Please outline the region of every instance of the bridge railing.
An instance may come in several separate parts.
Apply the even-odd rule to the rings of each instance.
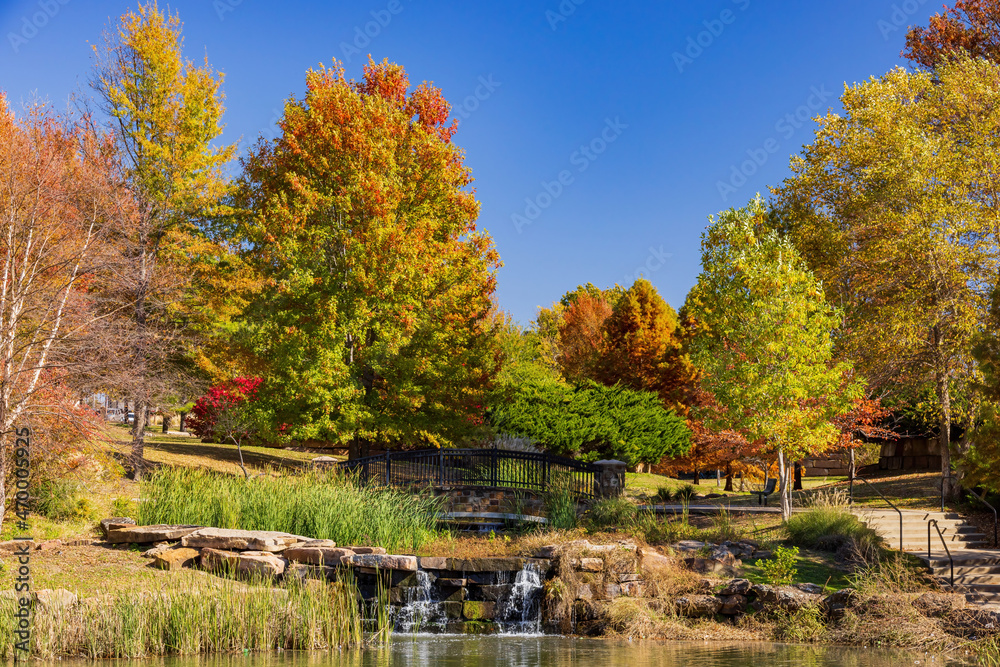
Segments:
[[[597,493],[597,466],[550,454],[494,449],[443,449],[406,452],[393,452],[341,462],[338,467],[357,476],[362,483],[406,486],[423,485],[448,486],[477,486],[527,490],[543,492],[553,488],[564,488],[576,497],[594,497]]]

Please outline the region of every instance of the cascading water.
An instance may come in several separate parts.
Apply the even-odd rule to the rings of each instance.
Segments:
[[[397,631],[408,632],[414,632],[444,622],[444,615],[439,602],[433,599],[431,578],[425,571],[419,570],[415,572],[417,586],[405,588],[405,603],[396,614],[395,627]]]
[[[517,573],[509,595],[500,602],[497,616],[497,620],[503,634],[539,634],[541,630],[540,598],[542,590],[541,575],[534,565],[528,563]]]

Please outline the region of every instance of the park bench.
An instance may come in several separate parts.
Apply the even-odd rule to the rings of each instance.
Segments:
[[[760,491],[752,491],[751,493],[758,497],[758,504],[767,506],[766,498],[774,493],[777,481],[776,478],[771,478],[766,481],[764,489]]]

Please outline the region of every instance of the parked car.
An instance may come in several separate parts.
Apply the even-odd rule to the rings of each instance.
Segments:
[[[131,412],[129,412],[126,417],[124,423],[129,424],[129,425],[134,424],[135,420],[135,414]]]

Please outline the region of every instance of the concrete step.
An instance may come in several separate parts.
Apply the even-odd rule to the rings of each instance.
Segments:
[[[972,576],[977,577],[996,576],[1000,576],[1000,566],[963,566],[956,563],[954,570],[955,576]],[[951,570],[948,564],[936,566],[931,567],[932,573],[936,575],[949,574]]]
[[[988,548],[992,544],[981,540],[950,540],[945,542],[952,551],[959,550],[979,550]],[[926,539],[910,541],[904,539],[902,550],[909,552],[926,556],[927,552],[927,544]],[[884,535],[886,544],[891,548],[900,549],[898,535],[895,539]],[[935,551],[942,551],[942,546],[940,540],[936,544],[932,542],[932,553]]]

